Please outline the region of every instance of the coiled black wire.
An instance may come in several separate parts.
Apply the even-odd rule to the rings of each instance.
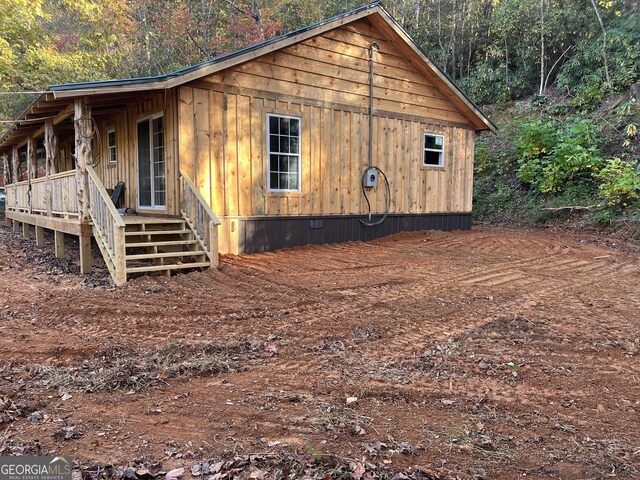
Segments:
[[[382,217],[378,220],[374,222],[370,222],[361,218],[360,221],[364,226],[371,227],[381,224],[385,220],[388,215],[390,208],[391,199],[390,192],[390,185],[388,180],[385,174],[381,169],[376,166],[371,166],[364,170],[361,181],[361,186],[362,192],[364,196],[368,206],[368,213],[367,218],[370,218],[372,216],[371,211],[371,205],[366,192],[365,183],[365,179],[367,174],[370,169],[376,169],[384,179],[386,187],[386,203],[385,210]]]

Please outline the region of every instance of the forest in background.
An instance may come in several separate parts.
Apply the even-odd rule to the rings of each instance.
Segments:
[[[639,1],[633,0],[390,0],[382,3],[442,70],[455,80],[500,126],[500,134],[481,137],[477,143],[475,213],[478,220],[506,223],[542,223],[576,209],[543,210],[565,206],[590,206],[582,220],[603,225],[631,224],[636,235],[640,232],[640,188],[638,124],[640,120],[640,32]],[[36,92],[56,83],[157,75],[180,69],[305,26],[361,5],[358,1],[277,0],[0,0],[0,114],[3,118],[2,129],[26,107],[34,96],[17,92]]]

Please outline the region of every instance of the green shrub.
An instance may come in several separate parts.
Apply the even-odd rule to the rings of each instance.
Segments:
[[[475,156],[474,167],[476,175],[483,175],[491,171],[492,167],[492,162],[490,154],[490,149],[489,144],[487,140],[483,138],[479,138],[476,142],[475,147]]]
[[[606,161],[605,165],[596,176],[600,182],[599,192],[605,198],[608,204],[613,207],[627,207],[632,203],[640,199],[640,173],[637,162],[628,162],[616,157]]]
[[[598,172],[602,165],[598,142],[596,127],[590,120],[573,117],[568,117],[563,123],[553,119],[538,119],[522,125],[516,144],[519,155],[518,176],[523,183],[529,185],[539,193],[561,193],[573,182],[583,183],[586,189],[592,181],[592,175]]]
[[[614,211],[610,209],[601,209],[603,210],[598,210],[588,216],[588,219],[593,222],[602,227],[611,227],[614,223],[616,219],[616,215]]]

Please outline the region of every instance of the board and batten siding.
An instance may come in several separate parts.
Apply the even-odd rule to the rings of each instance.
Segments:
[[[137,207],[137,185],[138,181],[137,164],[137,124],[138,120],[161,112],[164,117],[165,139],[165,161],[167,188],[167,210],[154,210],[150,213],[174,215],[179,214],[178,196],[177,127],[177,103],[175,90],[169,90],[160,94],[145,94],[138,103],[128,105],[115,115],[106,117],[98,117],[97,122],[100,134],[99,139],[100,144],[98,162],[94,167],[106,189],[112,189],[120,181],[125,182],[125,189],[124,198],[117,207],[132,207],[143,213],[146,211]],[[115,128],[117,161],[114,165],[108,163],[107,132]]]
[[[381,49],[375,56],[373,151],[373,163],[385,172],[391,188],[391,213],[471,212],[474,131],[468,121],[394,46],[366,20],[361,20],[178,88],[180,168],[191,178],[223,222],[220,233],[221,253],[237,253],[234,219],[241,217],[284,215],[345,215],[366,213],[366,202],[361,191],[361,176],[368,163],[369,45],[375,41]],[[301,117],[301,191],[281,193],[267,191],[267,169],[266,122],[268,112]],[[423,166],[423,137],[425,132],[445,135],[444,168]],[[385,188],[382,180],[378,187],[368,191],[373,212],[383,212],[385,203]]]

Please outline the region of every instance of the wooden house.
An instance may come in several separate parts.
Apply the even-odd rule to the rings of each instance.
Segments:
[[[65,233],[79,237],[82,272],[91,269],[90,239],[94,238],[117,285],[124,283],[130,273],[161,272],[217,265],[218,255],[258,252],[297,245],[369,239],[401,231],[424,229],[469,229],[471,224],[474,135],[496,127],[425,55],[382,7],[376,3],[193,67],[156,77],[57,85],[38,97],[0,141],[6,181],[8,221],[29,236],[34,225],[37,245],[43,244],[43,229],[55,230],[56,255],[63,256]],[[124,193],[113,202],[109,191],[123,181]],[[134,209],[136,214],[123,214],[124,209]]]

